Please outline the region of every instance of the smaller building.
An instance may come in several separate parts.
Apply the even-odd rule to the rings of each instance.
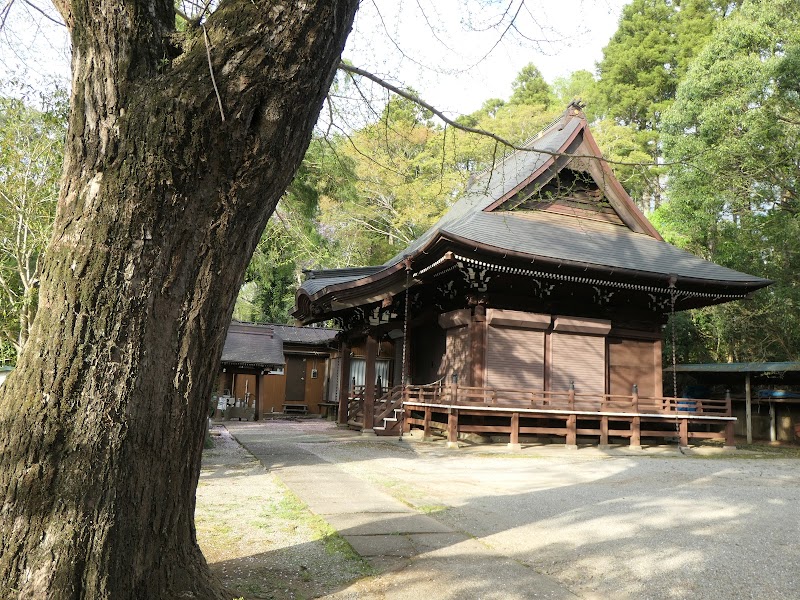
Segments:
[[[731,396],[733,414],[737,419],[735,433],[752,443],[754,439],[775,442],[800,442],[800,362],[787,362],[708,363],[702,364],[679,364],[674,367],[679,388],[686,397],[722,397],[727,393]],[[666,378],[672,378],[673,367],[664,368]]]
[[[340,330],[320,327],[296,327],[287,325],[246,323],[233,321],[227,332],[216,389],[218,396],[230,396],[230,402],[253,409],[254,419],[273,413],[318,414],[325,413],[329,390],[336,390],[336,382],[331,385],[329,364],[332,355],[336,355],[337,343],[334,338]]]

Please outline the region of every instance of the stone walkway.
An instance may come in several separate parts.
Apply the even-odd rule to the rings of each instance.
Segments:
[[[330,523],[380,574],[329,597],[339,599],[380,597],[389,600],[419,600],[423,598],[493,598],[509,600],[535,598],[558,600],[578,598],[552,578],[538,573],[519,562],[496,553],[477,540],[409,507],[370,484],[303,448],[303,444],[324,443],[331,440],[363,440],[359,434],[339,431],[328,432],[323,439],[299,426],[296,431],[282,427],[267,428],[260,424],[230,422],[225,426],[263,465],[274,472],[314,512]]]

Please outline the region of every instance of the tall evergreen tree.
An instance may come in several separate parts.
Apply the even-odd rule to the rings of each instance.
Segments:
[[[800,6],[793,0],[749,0],[726,20],[698,57],[678,90],[677,100],[665,118],[664,143],[666,156],[676,163],[669,176],[669,201],[657,215],[663,230],[674,241],[721,264],[776,280],[776,284],[747,304],[733,303],[704,311],[693,323],[714,359],[797,359],[800,355],[800,289],[796,284],[800,263],[800,34],[796,25],[800,20]]]

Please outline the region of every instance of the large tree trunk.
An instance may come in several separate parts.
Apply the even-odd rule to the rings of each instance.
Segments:
[[[16,370],[3,387],[0,404],[0,598],[222,598],[196,543],[193,515],[209,396],[236,294],[261,231],[302,157],[354,17],[358,0],[225,1],[206,23],[213,66],[226,118],[223,122],[210,76],[202,28],[175,35],[172,0],[64,0],[59,7],[73,34],[72,110],[66,148],[63,184],[54,234],[45,258],[38,314]]]

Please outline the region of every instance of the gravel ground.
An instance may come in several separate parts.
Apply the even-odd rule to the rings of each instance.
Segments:
[[[477,539],[499,556],[510,558],[554,578],[581,597],[623,599],[800,598],[800,461],[708,452],[697,456],[683,456],[671,448],[651,449],[635,454],[622,450],[603,452],[588,448],[569,452],[558,446],[527,448],[520,453],[498,452],[497,446],[446,450],[440,442],[345,437],[326,421],[276,421],[265,424],[265,435],[296,444],[346,472],[373,483],[408,504]],[[361,581],[359,598],[378,597],[380,592]],[[380,585],[392,585],[384,574]]]
[[[270,473],[220,425],[213,429],[214,448],[204,451],[202,470],[197,492],[196,522],[198,541],[213,572],[221,579],[233,598],[282,600],[319,597],[372,572],[365,562],[323,521],[311,513],[274,475]]]

